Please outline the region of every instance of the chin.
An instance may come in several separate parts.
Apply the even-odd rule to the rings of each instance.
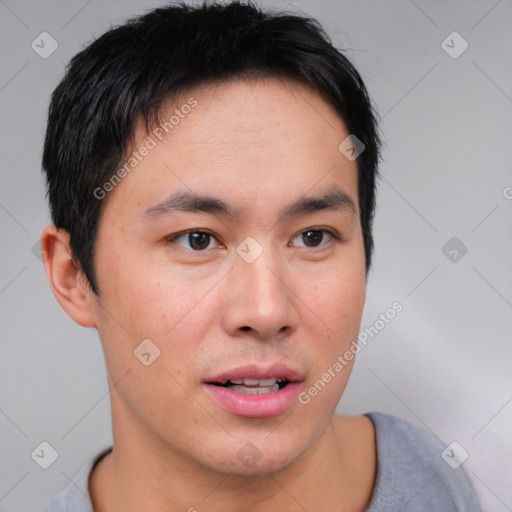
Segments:
[[[287,435],[283,430],[286,440],[282,439],[284,436],[275,436],[273,441],[263,437],[259,439],[244,438],[243,440],[237,439],[232,439],[223,447],[210,452],[211,456],[201,462],[211,471],[221,474],[243,477],[267,477],[276,475],[290,468],[299,461],[316,439],[297,439]]]
[[[209,470],[215,473],[234,477],[249,478],[263,478],[277,475],[291,467],[300,459],[300,454],[294,453],[287,454],[281,453],[267,457],[263,457],[256,462],[252,463],[244,463],[239,460],[236,453],[232,453],[229,457],[217,455],[217,459],[209,461],[205,464]]]

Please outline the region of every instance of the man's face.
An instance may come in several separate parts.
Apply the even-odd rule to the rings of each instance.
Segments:
[[[215,471],[243,474],[272,474],[296,462],[323,434],[349,377],[351,362],[336,373],[307,404],[298,400],[346,351],[357,336],[365,295],[365,260],[359,216],[356,162],[346,159],[337,147],[350,134],[334,110],[319,96],[300,84],[273,79],[247,82],[231,81],[184,92],[161,119],[167,120],[180,109],[179,123],[161,140],[150,132],[155,145],[105,197],[94,258],[100,298],[93,308],[109,371],[111,389],[114,434],[157,456],[171,453]],[[128,155],[144,146],[152,146],[140,124]],[[203,195],[218,200],[202,210],[190,211]],[[327,202],[303,202],[290,211],[296,201],[327,196]],[[198,102],[193,108],[179,109],[192,97]],[[183,196],[176,202],[176,194],[196,195],[196,203]]]

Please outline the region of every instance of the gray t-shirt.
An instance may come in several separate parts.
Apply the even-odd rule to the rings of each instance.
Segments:
[[[439,440],[424,429],[392,416],[373,412],[364,415],[371,419],[375,427],[377,447],[377,475],[372,497],[366,512],[481,512],[478,501],[461,467],[453,469],[442,459],[441,454],[445,447]],[[112,446],[93,457],[80,471],[74,480],[47,505],[38,512],[94,512],[91,504],[88,487],[89,476],[92,469],[101,458],[112,450]]]

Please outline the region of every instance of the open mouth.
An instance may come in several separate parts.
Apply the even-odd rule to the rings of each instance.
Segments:
[[[213,401],[229,413],[240,417],[261,418],[267,418],[277,416],[286,412],[292,407],[296,400],[304,381],[304,376],[302,372],[280,363],[265,366],[250,364],[229,369],[203,380],[204,390]]]
[[[208,383],[218,386],[226,388],[232,391],[249,395],[256,395],[276,392],[286,387],[291,382],[284,378],[269,378],[263,379],[242,378],[238,379],[231,379],[221,382],[214,382]]]

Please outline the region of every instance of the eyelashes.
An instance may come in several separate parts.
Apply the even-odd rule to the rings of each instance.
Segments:
[[[210,244],[212,240],[216,239],[214,235],[206,231],[196,230],[188,230],[190,231],[183,232],[168,238],[169,241],[183,247],[178,241],[184,239],[190,244],[194,244],[200,247],[199,248],[190,246],[190,249],[197,252],[202,252],[207,249]]]
[[[214,234],[206,230],[194,229],[175,234],[166,238],[167,242],[172,243],[192,252],[205,252],[212,249],[211,242],[217,242],[218,246],[212,248],[224,248],[225,246],[221,243]],[[297,246],[308,249],[315,249],[329,246],[336,241],[338,242],[342,240],[335,232],[330,229],[319,227],[313,227],[302,231],[292,238],[292,242],[298,239],[305,244]]]
[[[310,228],[303,231],[297,235],[293,240],[302,237],[303,241],[307,239],[304,237],[312,237],[308,239],[308,243],[319,244],[311,246],[305,245],[302,247],[311,248],[323,247],[329,244],[333,239],[338,240],[340,239],[330,230],[323,228]],[[326,233],[328,237],[327,244],[320,245],[324,240]]]

